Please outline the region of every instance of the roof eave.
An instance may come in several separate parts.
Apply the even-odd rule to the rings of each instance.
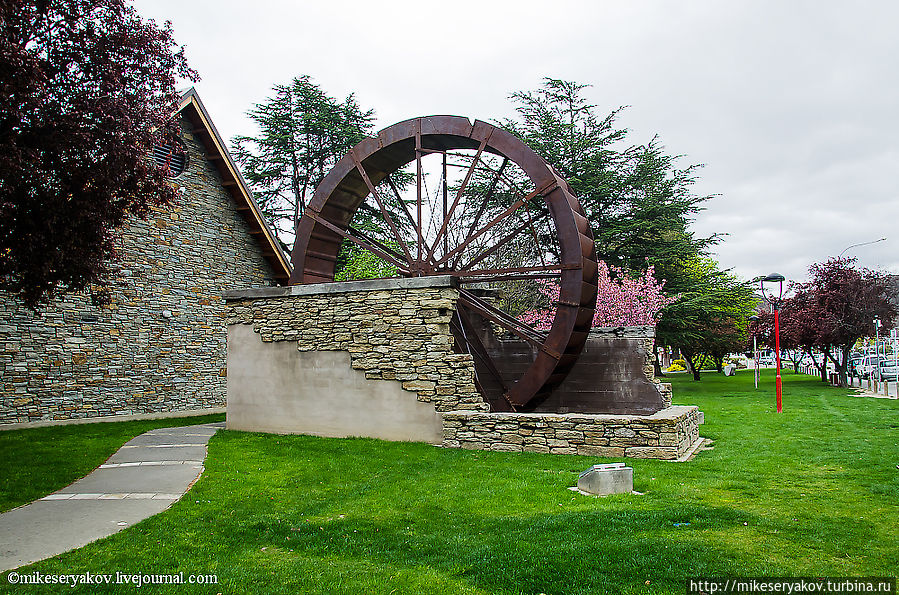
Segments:
[[[238,205],[238,211],[242,212],[251,228],[251,234],[259,242],[264,254],[274,270],[276,280],[282,284],[287,284],[292,270],[290,259],[281,247],[276,235],[265,219],[247,184],[229,153],[225,143],[213,123],[195,89],[191,87],[182,94],[176,113],[193,113],[201,127],[193,133],[206,132],[205,137],[200,138],[209,152],[208,159],[213,160],[222,177],[222,184]]]

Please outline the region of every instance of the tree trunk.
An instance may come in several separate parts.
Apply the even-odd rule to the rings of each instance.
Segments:
[[[719,356],[713,354],[712,357],[716,367],[716,371],[719,373],[723,373],[723,361],[724,357],[723,355]]]
[[[823,349],[823,355],[821,364],[817,366],[819,370],[822,383],[823,382],[828,382],[827,375],[827,361],[830,349],[829,346]]]
[[[817,368],[817,359],[814,355],[812,351],[811,347],[809,347],[805,349],[805,353],[811,358],[814,363],[813,362],[813,367]]]
[[[839,379],[840,386],[844,388],[848,387],[847,374],[847,365],[852,346],[855,341],[842,345],[840,350],[842,357],[842,361],[839,361],[828,352],[828,356],[835,365]]]
[[[842,360],[842,364],[840,368],[840,377],[841,387],[848,388],[850,384],[848,372],[849,366],[849,360],[854,341],[852,343],[848,343],[843,346]]]
[[[682,350],[682,354],[692,373],[694,381],[698,381],[701,379],[700,372],[695,362],[697,359],[697,354],[692,354]]]

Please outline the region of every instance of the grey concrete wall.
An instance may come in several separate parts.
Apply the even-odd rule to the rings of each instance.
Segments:
[[[651,326],[631,327],[601,327],[592,329],[577,362],[565,379],[544,402],[533,410],[539,412],[576,413],[637,414],[648,415],[662,410],[671,405],[671,386],[654,378],[653,351],[655,328]]]
[[[251,324],[233,324],[228,327],[228,398],[227,427],[231,429],[283,433],[298,433],[334,437],[361,436],[392,440],[440,443],[443,437],[442,420],[433,403],[419,401],[415,392],[404,390],[401,381],[368,379],[365,372],[352,368],[350,352],[344,351],[299,351],[296,341],[264,342]]]

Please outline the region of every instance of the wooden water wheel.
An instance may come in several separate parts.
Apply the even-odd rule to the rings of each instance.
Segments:
[[[476,384],[494,411],[532,410],[565,378],[583,349],[593,317],[597,293],[597,266],[592,233],[583,210],[566,181],[518,138],[490,124],[456,116],[430,116],[403,121],[380,131],[376,137],[363,140],[338,162],[318,187],[297,227],[291,284],[333,281],[342,245],[371,254],[388,276],[451,275],[458,278],[460,295],[451,326],[458,351],[471,354],[475,364]],[[523,321],[517,299],[540,294],[529,283],[558,283],[558,299],[554,299],[540,329]]]

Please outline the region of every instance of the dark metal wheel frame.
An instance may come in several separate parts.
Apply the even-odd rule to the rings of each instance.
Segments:
[[[400,276],[452,275],[458,278],[460,295],[451,327],[461,350],[471,354],[480,373],[495,376],[502,386],[503,403],[490,402],[495,410],[526,410],[538,404],[570,372],[584,345],[593,319],[597,293],[597,266],[592,232],[583,210],[566,181],[516,136],[487,123],[456,116],[429,116],[402,121],[357,144],[323,179],[298,224],[294,250],[292,284],[333,281],[339,252],[344,241],[352,242],[394,266]],[[560,289],[550,329],[540,331],[499,309],[470,286],[487,282],[514,281],[539,278],[557,279]],[[542,201],[545,223],[555,236],[558,262],[546,264],[541,253],[539,265],[489,268],[486,263],[504,243],[532,237],[539,243],[534,227],[537,217],[528,214],[522,224],[522,213],[537,201]],[[474,329],[476,318],[488,321],[529,345],[536,355],[528,368],[515,379],[501,378],[490,351]],[[443,203],[438,212],[424,204],[427,191],[422,164],[423,157],[435,154],[443,158]],[[377,239],[352,225],[353,216],[370,197],[389,228],[390,243]],[[499,209],[492,195],[499,180],[509,181],[502,171],[511,162],[526,176],[528,189],[510,182],[516,195]],[[462,150],[474,153],[452,201],[447,188],[447,154]],[[409,209],[389,176],[412,163],[416,163],[414,213]],[[484,195],[472,200],[468,187],[475,174],[491,176]],[[405,221],[393,220],[382,181],[393,191]],[[450,238],[462,207],[471,223],[466,233]],[[482,244],[500,225],[514,220],[515,229],[487,245]],[[485,162],[490,154],[503,161],[500,167],[491,169]],[[491,219],[487,212],[488,202],[496,214]],[[412,238],[402,230],[412,229]]]

